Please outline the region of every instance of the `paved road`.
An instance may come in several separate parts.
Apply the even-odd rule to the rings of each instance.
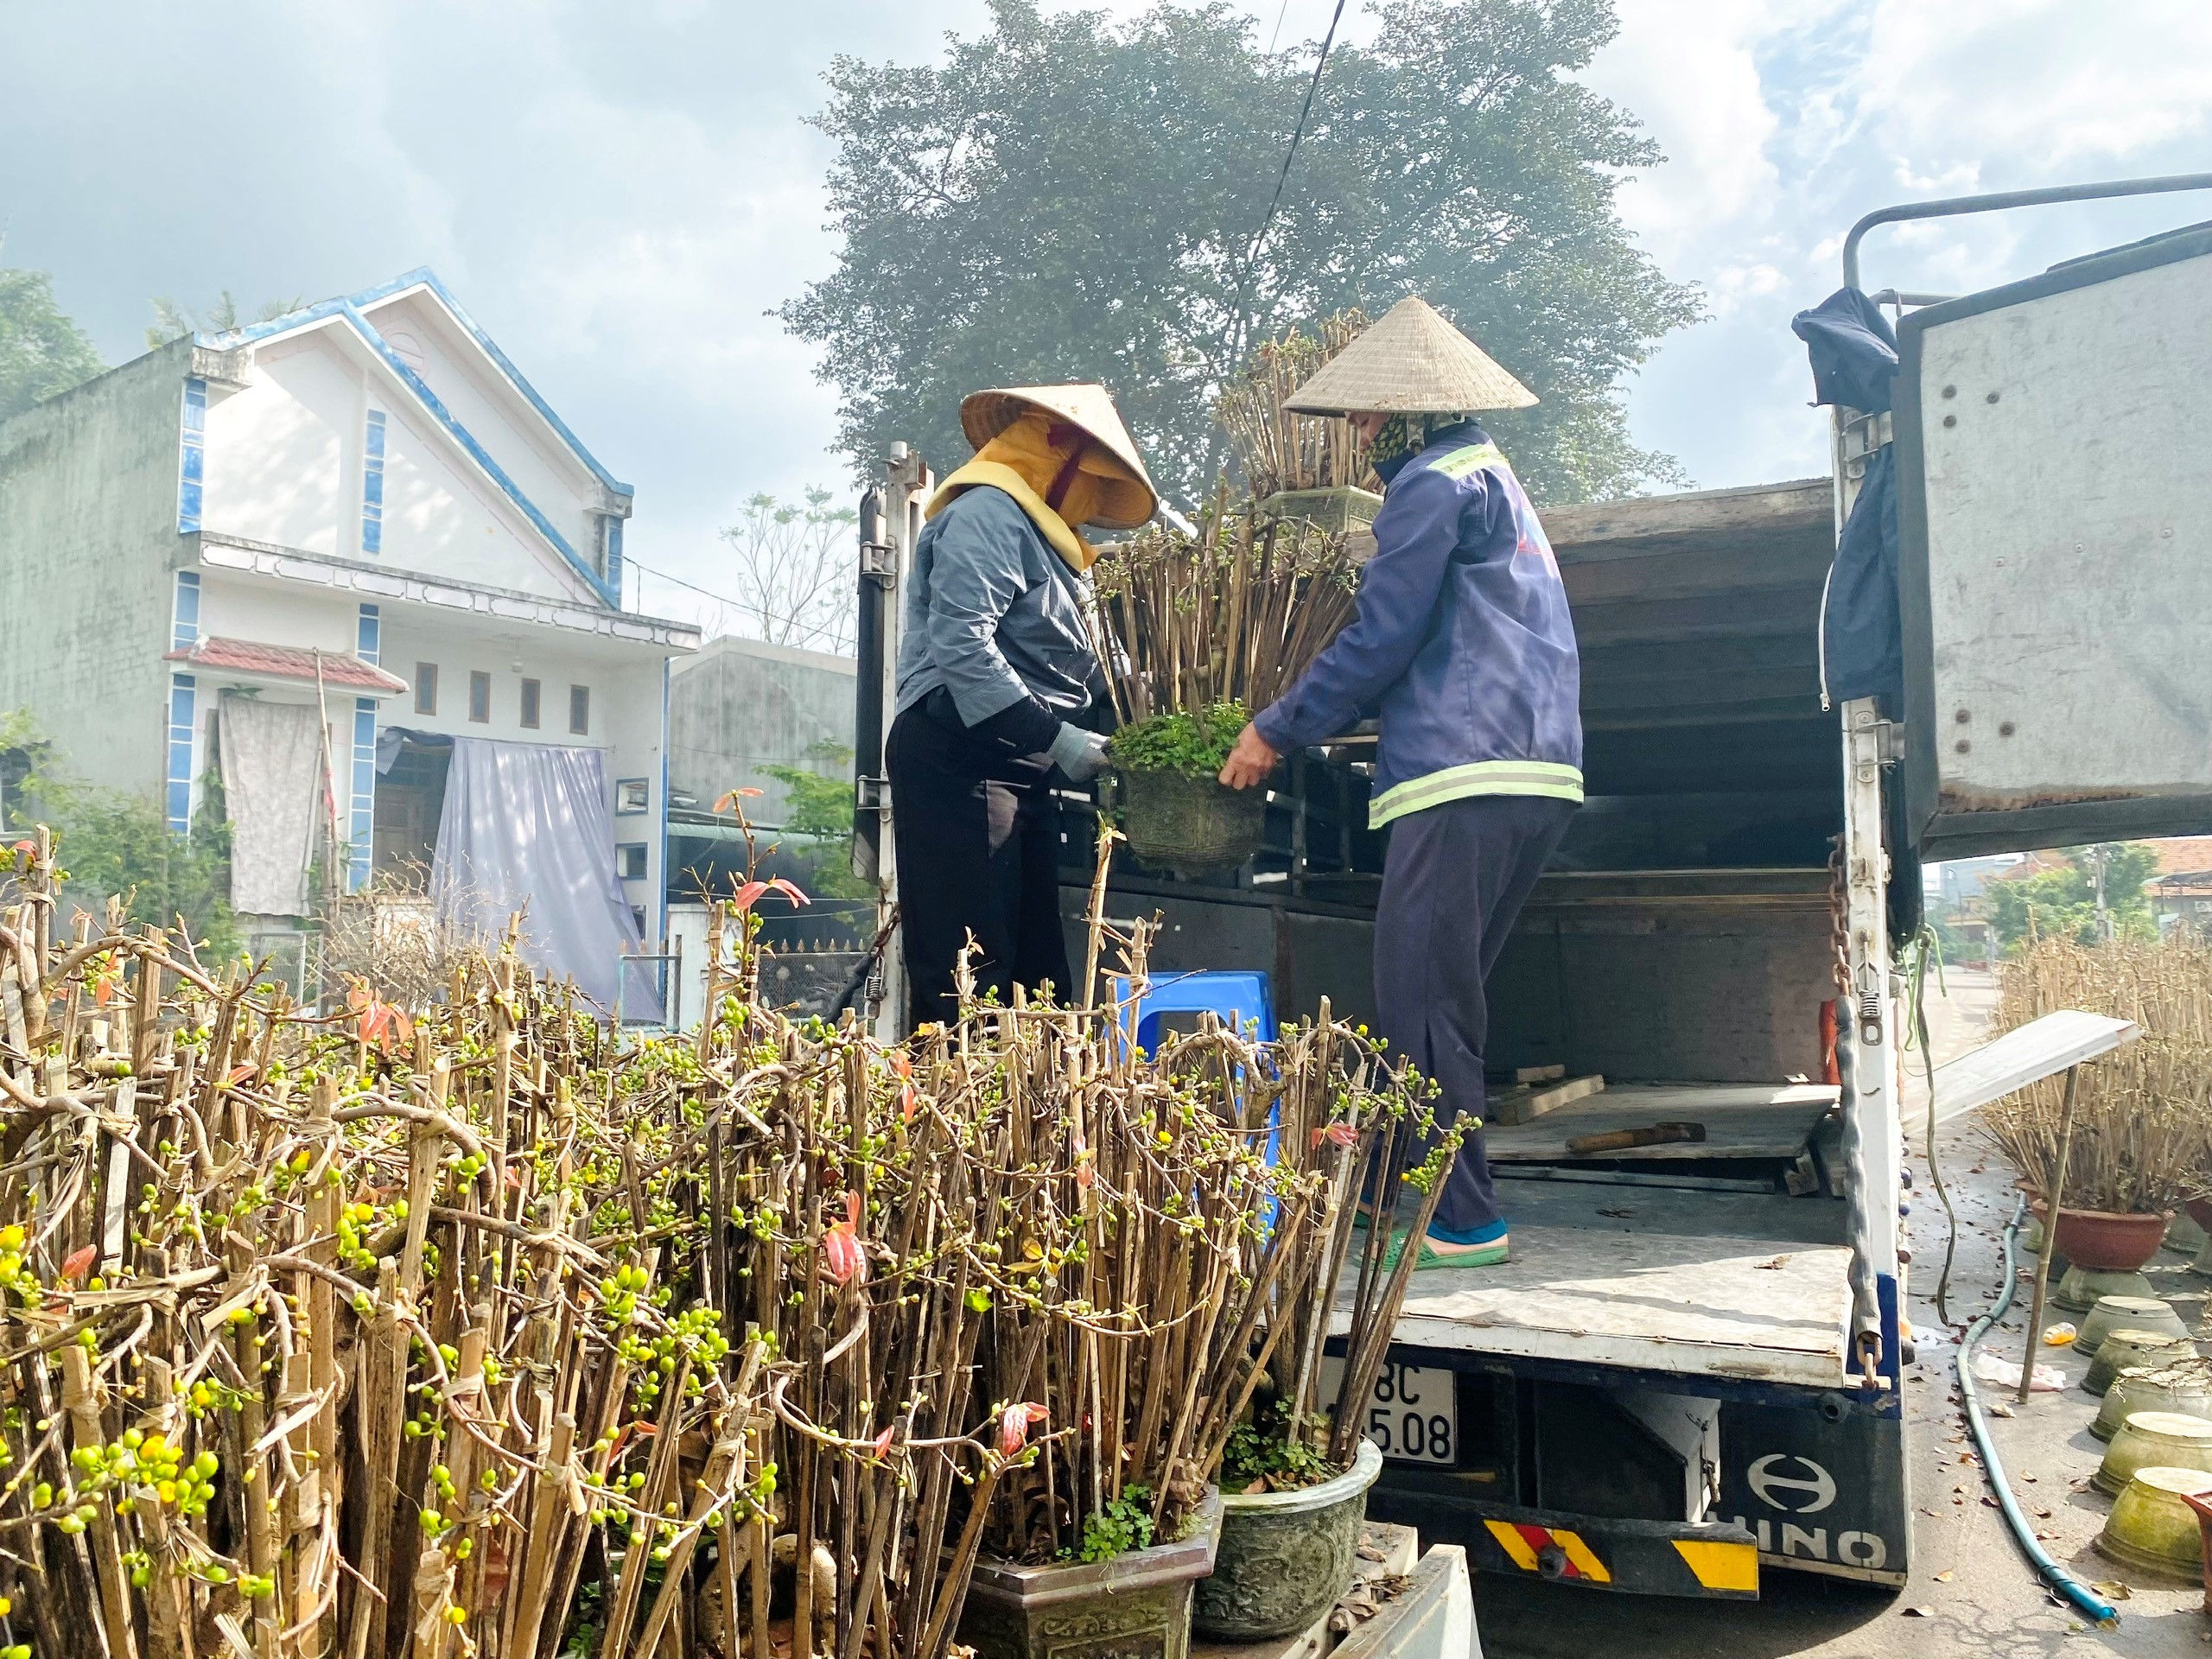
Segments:
[[[1916,1510],[1912,1582],[1899,1594],[1793,1574],[1767,1573],[1759,1605],[1618,1597],[1535,1581],[1482,1576],[1475,1587],[1479,1631],[1488,1659],[1757,1659],[1793,1654],[1827,1659],[1953,1659],[1954,1655],[2091,1656],[2102,1652],[2142,1659],[2205,1655],[2212,1637],[2200,1590],[2135,1580],[2090,1549],[2107,1503],[2086,1485],[2103,1449],[2086,1431],[2097,1402],[2077,1388],[2041,1395],[1994,1425],[2000,1457],[2053,1554],[2085,1581],[2129,1580],[2120,1625],[2098,1632],[2047,1598],[1989,1503],[1955,1396],[1953,1344],[1932,1302],[1945,1253],[1946,1223],[1925,1170],[1924,1103],[1906,1101],[1919,1187],[1913,1198],[1910,1316],[1919,1337],[1917,1364],[1908,1373],[1909,1476]],[[1960,1236],[1947,1306],[1959,1330],[1994,1296],[2001,1270],[1999,1236],[2012,1207],[2011,1175],[1967,1120],[1940,1131],[1936,1160],[1960,1217]],[[1938,1063],[1974,1041],[1995,1000],[1986,976],[1951,975],[1949,999],[1930,997],[1929,1022]],[[2212,1281],[2187,1273],[2183,1258],[2169,1253],[2152,1269],[2158,1287],[2194,1323]],[[2017,1359],[2024,1336],[2025,1284],[2014,1315],[1984,1345]],[[2069,1357],[2056,1361],[2072,1384],[2084,1366]]]

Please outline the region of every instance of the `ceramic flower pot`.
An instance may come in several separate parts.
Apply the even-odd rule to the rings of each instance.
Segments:
[[[1189,1659],[1192,1586],[1212,1570],[1221,1532],[1222,1508],[1219,1495],[1210,1491],[1185,1538],[1097,1562],[1027,1567],[987,1560],[978,1561],[960,1620],[958,1639],[983,1659],[1070,1659],[1074,1656],[1146,1656],[1147,1659]]]
[[[2067,1268],[2051,1298],[2054,1305],[2076,1316],[2086,1315],[2100,1299],[2109,1294],[2152,1298],[2152,1286],[2141,1272],[2087,1268],[2076,1265]]]
[[[2098,1551],[2121,1565],[2143,1572],[2201,1582],[2203,1560],[2202,1534],[2196,1513],[2185,1499],[2212,1493],[2212,1475],[2200,1471],[2153,1466],[2139,1469],[2114,1502],[2113,1510],[2094,1545]]]
[[[2138,1411],[2170,1412],[2212,1420],[2212,1360],[2189,1358],[2157,1369],[2131,1368],[2121,1371],[2104,1396],[2090,1433],[2100,1440],[2111,1440],[2128,1415]]]
[[[2115,1495],[2123,1491],[2138,1469],[2149,1466],[2185,1468],[2212,1475],[2212,1421],[2183,1414],[2141,1411],[2130,1414],[2111,1441],[2093,1483],[2101,1491]]]
[[[1248,1495],[1224,1491],[1220,1545],[1212,1574],[1195,1587],[1193,1627],[1205,1635],[1234,1642],[1251,1642],[1304,1632],[1327,1613],[1351,1584],[1368,1490],[1382,1472],[1382,1457],[1372,1442],[1363,1440],[1351,1469],[1331,1480],[1302,1490]]]
[[[2057,1214],[2056,1247],[2075,1268],[2137,1272],[2158,1253],[2171,1213],[2121,1214],[2061,1207]]]
[[[2189,1329],[2168,1303],[2155,1298],[2110,1295],[2101,1297],[2082,1324],[2074,1345],[2075,1352],[2092,1358],[2109,1333],[2121,1328],[2164,1333],[2177,1337],[2188,1337]]]
[[[2086,1371],[2082,1386],[2091,1394],[2101,1396],[2109,1389],[2121,1370],[2133,1367],[2152,1368],[2195,1357],[2195,1347],[2187,1338],[2173,1337],[2164,1333],[2120,1329],[2110,1332]]]

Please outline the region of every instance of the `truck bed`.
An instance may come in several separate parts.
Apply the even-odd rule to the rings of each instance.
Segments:
[[[1613,1088],[1521,1127],[1491,1132],[1493,1171],[1513,1240],[1513,1260],[1500,1267],[1415,1273],[1394,1339],[1400,1345],[1437,1352],[1545,1359],[1671,1376],[1718,1376],[1826,1389],[1845,1383],[1851,1304],[1847,1207],[1832,1198],[1783,1192],[1778,1171],[1802,1152],[1837,1093],[1831,1087],[1689,1084]],[[1596,1166],[1564,1153],[1563,1135],[1672,1117],[1707,1122],[1712,1139],[1703,1145],[1649,1149],[1632,1167]],[[1649,1152],[1697,1154],[1695,1173]],[[1340,1286],[1340,1315],[1352,1291]]]

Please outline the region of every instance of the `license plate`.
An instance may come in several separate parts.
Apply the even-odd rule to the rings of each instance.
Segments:
[[[1456,1465],[1456,1373],[1447,1369],[1426,1369],[1385,1363],[1376,1378],[1363,1409],[1364,1432],[1387,1460],[1449,1466]],[[1342,1382],[1344,1361],[1332,1356],[1323,1360],[1323,1398],[1332,1398]]]

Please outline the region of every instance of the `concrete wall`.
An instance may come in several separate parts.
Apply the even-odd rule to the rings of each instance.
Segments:
[[[734,787],[760,787],[764,797],[747,804],[747,815],[763,824],[780,825],[785,804],[784,787],[760,768],[779,764],[833,772],[808,753],[811,745],[827,741],[849,749],[853,742],[856,665],[852,659],[727,636],[709,642],[697,655],[677,662],[671,688],[670,753],[671,796],[692,798],[702,810]]]
[[[383,618],[381,666],[413,685],[422,663],[435,663],[440,669],[436,713],[417,714],[412,693],[394,696],[379,711],[378,728],[396,726],[448,734],[604,750],[609,789],[624,778],[647,781],[646,811],[614,818],[616,844],[639,842],[648,848],[648,876],[624,884],[631,905],[643,910],[648,941],[659,935],[662,872],[660,728],[664,663],[656,651],[573,639],[553,629],[518,626],[515,632],[499,635],[444,626],[429,611],[387,607]],[[480,723],[469,720],[469,675],[474,670],[492,675],[491,720]],[[520,690],[523,678],[537,678],[541,685],[540,725],[534,729],[521,726]],[[580,735],[569,732],[569,690],[582,684],[590,690],[589,730]]]
[[[182,384],[190,365],[190,344],[178,341],[0,423],[0,709],[28,708],[78,774],[97,784],[156,793],[163,778],[172,589],[171,562],[181,548],[176,528]]]
[[[258,542],[550,597],[575,597],[581,581],[507,498],[457,452],[450,438],[340,323],[256,348],[248,386],[210,388],[205,523],[209,530]],[[543,469],[517,483],[586,558],[594,544],[584,534],[586,490],[579,474],[563,480]],[[367,414],[373,409],[387,416],[381,549],[372,555],[362,548],[363,473]],[[460,418],[494,455],[524,445],[488,404]]]
[[[418,372],[457,421],[475,436],[517,485],[587,561],[593,558],[598,529],[594,507],[600,486],[574,455],[552,435],[504,378],[486,369],[479,348],[454,328],[435,298],[417,295],[370,308],[370,321]],[[422,353],[420,362],[410,360],[410,342]]]

